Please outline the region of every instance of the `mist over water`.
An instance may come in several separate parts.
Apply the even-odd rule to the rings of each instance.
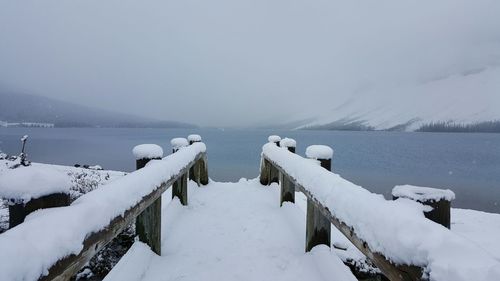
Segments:
[[[458,196],[453,203],[454,207],[475,209],[500,213],[500,134],[405,133],[393,132],[349,132],[327,131],[292,131],[189,129],[105,129],[83,128],[47,129],[25,128],[0,128],[0,149],[9,154],[18,154],[20,150],[20,137],[26,133],[30,136],[27,147],[30,160],[37,162],[66,165],[81,164],[98,164],[107,169],[127,171],[134,171],[135,161],[131,151],[135,145],[145,143],[154,143],[163,147],[166,154],[171,152],[170,139],[176,137],[185,137],[192,133],[199,133],[207,145],[209,161],[209,174],[212,179],[218,181],[236,181],[241,178],[253,178],[258,177],[261,148],[270,134],[291,137],[297,140],[297,153],[303,156],[307,146],[313,144],[325,144],[334,148],[333,171],[345,178],[374,192],[382,194],[389,199],[392,186],[399,184],[409,184],[452,189]]]

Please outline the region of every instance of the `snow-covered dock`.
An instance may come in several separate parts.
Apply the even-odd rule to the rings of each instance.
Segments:
[[[245,280],[357,280],[346,264],[358,263],[368,271],[382,274],[392,281],[428,280],[433,281],[485,281],[500,280],[499,242],[494,238],[500,231],[498,224],[500,215],[454,209],[451,230],[426,218],[429,207],[406,198],[387,200],[330,172],[332,149],[322,146],[308,148],[307,159],[293,153],[296,142],[288,141],[280,148],[278,138],[273,138],[263,147],[260,178],[232,183],[208,182],[206,146],[197,139],[172,142],[173,154],[163,158],[156,146],[141,146],[140,153],[135,153],[138,170],[84,195],[67,207],[39,211],[29,216],[25,222],[0,235],[0,272],[3,280],[67,280],[76,273],[101,249],[134,221],[139,239],[108,276],[106,280]]]
[[[242,179],[237,183],[223,183],[213,182],[200,189],[191,181],[189,187],[189,206],[182,206],[177,198],[163,208],[162,225],[162,256],[157,256],[144,243],[136,243],[104,280],[107,281],[208,280],[323,280],[356,281],[349,268],[345,266],[335,253],[325,246],[317,247],[309,253],[304,253],[305,222],[302,210],[291,203],[279,208],[279,190],[275,184],[272,188],[263,188],[257,179],[249,180]],[[162,198],[163,202],[171,200],[168,193]]]

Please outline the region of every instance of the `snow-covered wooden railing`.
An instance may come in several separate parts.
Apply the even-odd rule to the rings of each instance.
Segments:
[[[289,185],[305,194],[308,199],[308,213],[310,209],[318,211],[337,228],[392,281],[422,280],[441,281],[483,281],[500,280],[500,262],[473,244],[444,227],[429,220],[424,217],[425,206],[407,199],[387,200],[381,195],[375,194],[342,178],[319,165],[318,161],[301,157],[271,142],[263,146],[260,181],[264,184],[271,184],[271,169],[277,169],[281,175],[281,188],[291,189]]]
[[[68,280],[82,268],[92,257],[130,224],[149,207],[161,197],[162,193],[177,181],[186,175],[191,167],[196,166],[196,181],[203,184],[208,184],[208,176],[206,170],[206,145],[200,142],[184,148],[160,160],[153,160],[145,167],[129,174],[82,196],[67,207],[42,210],[23,223],[14,228],[7,231],[0,236],[0,279],[12,281],[47,280]]]

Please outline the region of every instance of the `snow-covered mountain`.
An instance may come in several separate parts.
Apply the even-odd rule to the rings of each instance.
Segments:
[[[431,78],[413,85],[407,85],[381,90],[372,89],[352,96],[330,110],[315,116],[308,116],[309,120],[297,128],[350,129],[399,130],[414,131],[427,124],[438,123],[471,124],[492,121],[500,121],[500,66],[493,65],[483,68],[466,70],[459,73],[453,73],[446,76]]]

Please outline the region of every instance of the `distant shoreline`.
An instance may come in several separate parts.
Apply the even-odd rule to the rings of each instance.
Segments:
[[[481,122],[469,124],[462,124],[451,122],[436,122],[425,124],[413,131],[407,131],[410,132],[429,132],[452,133],[500,133],[500,121],[484,121],[486,122]],[[371,126],[365,125],[360,122],[343,124],[335,123],[325,125],[313,126],[302,128],[299,130],[316,130],[339,131],[375,131],[382,132],[384,131],[389,132],[394,131],[405,132],[405,129],[411,124],[404,124],[387,129],[380,130]]]

